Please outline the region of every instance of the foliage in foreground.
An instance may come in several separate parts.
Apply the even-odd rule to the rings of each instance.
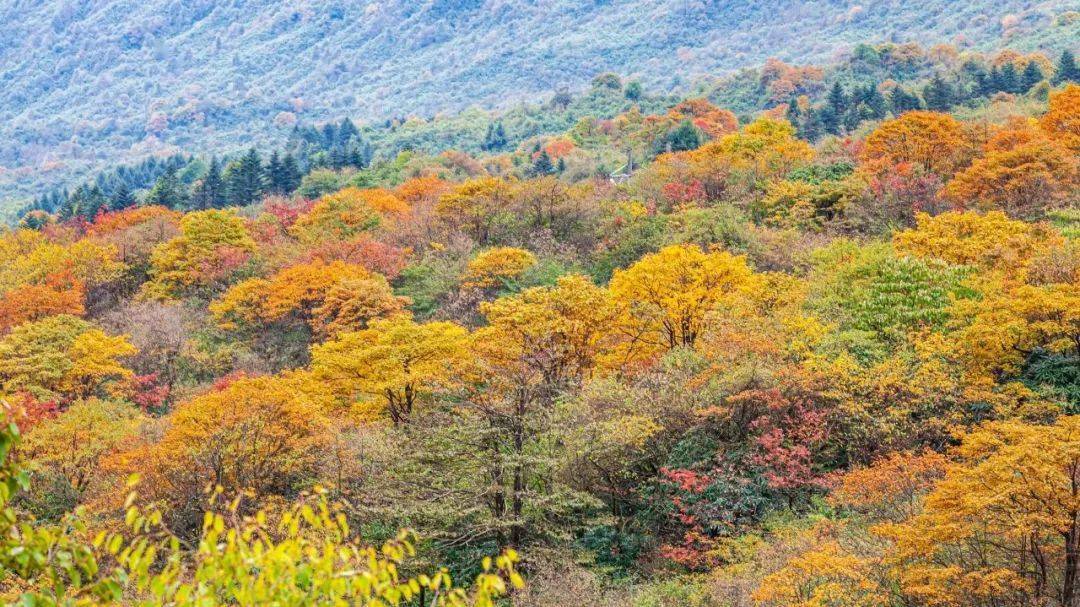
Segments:
[[[124,531],[99,532],[89,541],[81,509],[56,524],[39,525],[10,505],[14,494],[29,487],[28,476],[11,455],[19,435],[14,423],[0,430],[0,563],[6,576],[0,581],[3,594],[25,606],[121,604],[140,605],[309,605],[313,604],[396,605],[419,600],[419,604],[486,607],[523,581],[515,569],[517,554],[511,549],[494,559],[487,558],[469,591],[456,587],[445,569],[409,577],[402,573],[415,553],[416,535],[406,530],[377,548],[360,543],[346,521],[321,488],[277,514],[261,510],[250,516],[240,515],[242,496],[225,505],[219,488],[210,502],[224,507],[206,511],[198,544],[188,545],[163,526],[160,511],[136,506],[137,494],[127,495]]]

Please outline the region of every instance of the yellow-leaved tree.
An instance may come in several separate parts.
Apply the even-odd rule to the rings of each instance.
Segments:
[[[550,497],[533,490],[536,473],[546,465],[530,454],[538,450],[544,426],[549,424],[556,400],[565,391],[576,388],[592,372],[597,360],[606,350],[614,315],[607,293],[584,276],[568,275],[559,278],[554,286],[529,288],[520,293],[482,304],[480,309],[489,323],[474,333],[474,351],[477,357],[477,380],[468,387],[458,408],[461,420],[469,427],[481,429],[485,438],[481,443],[485,476],[492,480],[491,516],[506,521],[509,533],[501,538],[512,545],[520,547],[531,530],[527,520],[544,511]]]
[[[612,299],[621,310],[620,329],[624,337],[622,346],[628,359],[648,358],[680,346],[693,347],[706,325],[709,315],[716,310],[751,307],[764,288],[763,280],[751,270],[742,256],[734,256],[725,252],[705,252],[695,245],[674,245],[642,258],[627,269],[616,271],[609,285]]]
[[[166,418],[167,424],[159,439],[147,432],[143,442],[110,457],[104,466],[111,472],[121,474],[140,473],[146,480],[143,491],[148,499],[167,504],[166,514],[177,532],[190,533],[197,530],[207,487],[220,486],[230,493],[248,492],[252,508],[262,505],[268,497],[296,493],[300,483],[314,475],[329,438],[325,399],[307,391],[299,376],[284,375],[269,377],[243,377],[182,403]],[[110,509],[116,505],[107,501],[103,504]]]
[[[1077,196],[1076,186],[1080,173],[1080,165],[1075,152],[1055,141],[1047,139],[1038,139],[1003,150],[990,150],[953,178],[942,191],[942,195],[953,202],[956,207],[986,210],[1002,209],[1013,217],[1038,218],[1054,206]]]
[[[311,378],[328,387],[341,403],[347,405],[358,404],[365,413],[385,413],[396,424],[408,423],[416,414],[416,409],[435,392],[459,381],[470,360],[469,335],[465,328],[450,322],[415,323],[408,315],[397,315],[390,318],[373,320],[365,330],[342,333],[333,339],[312,349]]]
[[[229,210],[208,210],[188,213],[181,219],[180,235],[156,247],[151,255],[150,280],[143,285],[142,292],[145,297],[155,299],[170,299],[190,295],[207,297],[222,290],[247,263],[255,249],[255,244],[248,232],[244,220]]]
[[[156,506],[140,507],[138,493],[132,491],[123,500],[124,524],[118,531],[100,532],[91,539],[85,510],[77,510],[56,523],[39,522],[12,503],[17,492],[29,489],[27,474],[12,453],[20,437],[14,424],[0,425],[0,568],[6,574],[0,596],[7,603],[51,607],[66,605],[110,605],[202,607],[225,605],[273,605],[297,607],[314,604],[355,605],[362,607],[382,607],[412,603],[442,607],[494,607],[496,600],[524,583],[515,569],[518,553],[509,549],[494,558],[484,557],[470,590],[455,585],[446,567],[409,577],[400,572],[412,566],[418,538],[406,529],[378,546],[363,544],[350,526],[340,505],[331,502],[324,487],[300,495],[292,504],[276,510],[259,509],[247,517],[249,496],[243,495],[226,504],[221,487],[214,491],[191,542],[163,523],[163,513]]]
[[[765,577],[751,595],[756,604],[762,607],[878,607],[890,604],[889,588],[879,576],[878,564],[873,560],[856,555],[840,544],[827,530],[812,529],[806,534],[812,536],[806,549],[787,560],[782,567]]]
[[[1080,85],[1074,83],[1069,85],[1064,89],[1050,95],[1048,111],[1040,119],[1040,127],[1053,138],[1058,140],[1075,153],[1080,151]]]
[[[402,312],[409,299],[394,295],[386,278],[359,265],[336,261],[328,263],[316,260],[287,267],[268,278],[252,278],[236,284],[210,305],[210,310],[221,327],[232,330],[244,329],[257,331],[265,329],[265,325],[293,320],[308,324],[316,335],[327,336],[344,331],[362,329],[369,320]]]
[[[891,558],[898,570],[903,592],[921,604],[989,606],[1002,605],[1075,605],[1080,572],[1080,416],[1064,416],[1052,425],[1033,425],[1015,421],[990,423],[968,434],[953,454],[955,461],[947,467],[945,478],[926,496],[924,512],[903,523],[882,528],[897,544]]]
[[[511,184],[504,180],[492,177],[487,177],[466,181],[440,197],[435,209],[436,216],[450,227],[464,232],[480,245],[487,245],[495,235],[495,229],[502,217],[510,211],[510,203],[512,195]]]
[[[33,489],[52,492],[47,501],[63,501],[69,491],[77,503],[100,471],[101,460],[135,434],[147,417],[130,403],[94,399],[89,399],[75,403],[55,417],[40,422],[29,431],[19,446],[18,453],[27,460],[28,469],[33,475],[34,481],[42,486]]]
[[[132,376],[132,371],[124,366],[120,360],[136,353],[136,349],[122,336],[109,336],[89,322],[71,315],[56,315],[18,326],[0,340],[0,388],[7,394],[26,392],[41,400],[58,400],[66,402],[92,396],[105,396],[124,387],[124,381]]]
[[[986,293],[983,300],[960,302],[956,305],[956,314],[967,321],[960,331],[959,342],[974,364],[987,372],[1015,373],[1022,363],[1037,350],[1045,352],[1080,355],[1080,282],[1039,285],[1026,284],[1011,288],[1001,286]]]
[[[582,275],[567,275],[559,278],[554,286],[529,288],[518,294],[482,304],[481,309],[489,324],[476,332],[477,346],[491,370],[503,369],[499,374],[512,381],[533,381],[559,387],[566,381],[577,381],[587,376],[610,345],[616,312],[607,292]],[[525,379],[531,374],[536,374],[535,378]]]
[[[118,251],[113,245],[86,238],[67,243],[49,238],[37,231],[20,229],[0,233],[0,259],[5,260],[0,269],[0,334],[23,322],[38,320],[51,315],[66,314],[80,316],[85,312],[86,291],[116,280],[122,276],[125,266],[117,261]]]
[[[331,240],[348,240],[378,227],[382,219],[381,213],[396,215],[408,214],[408,204],[386,190],[364,190],[354,187],[348,187],[339,191],[322,196],[309,211],[299,216],[289,230],[294,236],[307,243],[316,243]]]
[[[519,248],[509,247],[499,247],[482,251],[469,261],[462,282],[464,287],[485,289],[502,286],[508,282],[518,278],[537,263],[536,257],[530,252]]]
[[[911,111],[903,114],[896,119],[885,121],[866,138],[861,160],[871,172],[886,171],[899,164],[908,164],[916,166],[945,180],[968,163],[974,151],[965,133],[963,124],[948,114],[925,111]]]
[[[735,170],[749,172],[755,180],[762,183],[782,177],[795,168],[807,164],[813,157],[813,148],[803,140],[797,138],[794,127],[786,121],[760,118],[746,126],[739,132],[726,135],[688,154],[691,159],[716,155],[727,159]]]
[[[0,234],[0,259],[5,260],[0,269],[0,294],[23,285],[46,283],[51,276],[67,274],[84,285],[93,286],[120,278],[124,269],[123,264],[117,260],[119,253],[115,245],[98,242],[92,239],[82,239],[67,243],[52,241],[40,232],[26,229],[20,229]]]
[[[1038,251],[1060,240],[1060,236],[1044,227],[1009,218],[1000,211],[982,213],[970,211],[944,213],[934,216],[921,213],[916,216],[917,228],[898,232],[892,240],[898,252],[926,259],[934,259],[957,265],[969,265],[980,269],[1004,273],[1011,276],[1021,275]]]

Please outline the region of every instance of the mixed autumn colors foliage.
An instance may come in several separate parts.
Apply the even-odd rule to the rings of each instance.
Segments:
[[[0,443],[6,450],[0,540],[4,595],[36,604],[119,601],[142,604],[302,604],[319,600],[364,604],[677,605],[846,606],[1077,605],[1080,578],[1080,85],[1052,89],[1036,113],[966,117],[918,109],[866,123],[843,136],[805,141],[782,107],[740,124],[735,115],[698,98],[656,116],[634,112],[577,126],[536,146],[521,173],[510,156],[451,153],[362,187],[331,171],[308,175],[292,197],[273,192],[244,207],[176,209],[145,203],[65,219],[34,210],[0,239],[0,388],[12,426]],[[648,161],[616,175],[574,175],[590,137],[616,148],[658,150]],[[476,580],[469,593],[447,590],[451,577]]]

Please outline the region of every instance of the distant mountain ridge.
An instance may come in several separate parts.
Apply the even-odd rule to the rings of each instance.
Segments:
[[[27,195],[26,183],[41,182],[41,172],[80,173],[111,163],[179,149],[189,152],[235,148],[284,136],[295,120],[307,122],[348,117],[373,120],[456,111],[473,105],[502,106],[545,95],[559,87],[580,88],[599,72],[613,71],[639,78],[649,89],[664,90],[685,85],[699,77],[757,64],[772,56],[796,63],[826,62],[856,43],[882,41],[950,42],[982,48],[1006,45],[1052,50],[1080,36],[1080,0],[1026,2],[1018,0],[955,2],[940,0],[825,1],[677,0],[429,0],[421,2],[347,2],[343,0],[301,0],[285,3],[262,0],[8,0],[0,4],[0,198]]]

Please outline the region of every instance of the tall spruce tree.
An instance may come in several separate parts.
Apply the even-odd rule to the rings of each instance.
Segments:
[[[58,214],[62,220],[69,220],[80,216],[92,221],[100,211],[108,208],[108,200],[100,188],[96,184],[92,186],[84,184],[77,187],[59,208]]]
[[[66,201],[66,195],[62,196],[60,191],[54,190],[51,194],[51,196],[47,196],[43,201],[43,205],[42,209],[54,214]]]
[[[322,127],[321,137],[322,141],[321,142],[323,149],[331,149],[337,142],[337,127],[332,123],[327,123]]]
[[[865,105],[869,110],[868,115],[870,119],[879,120],[885,118],[888,111],[888,102],[884,96],[875,85],[869,84],[865,89],[863,97],[863,101]]]
[[[812,107],[808,107],[805,112],[805,117],[798,135],[804,139],[812,142],[818,140],[825,132],[825,128],[822,122],[821,114],[822,110],[816,110]]]
[[[348,156],[345,147],[340,145],[336,145],[328,152],[329,164],[334,169],[339,170],[346,166]]]
[[[177,173],[177,168],[170,164],[159,178],[147,196],[145,201],[147,205],[158,205],[173,209],[184,208],[188,201],[188,194],[186,188],[180,180]]]
[[[266,166],[266,185],[268,192],[274,194],[285,195],[285,189],[283,167],[279,154],[276,150],[272,152]]]
[[[1060,84],[1068,82],[1080,82],[1080,68],[1076,65],[1074,54],[1069,50],[1064,50],[1061,55],[1055,72],[1054,81],[1055,84]]]
[[[533,175],[540,176],[548,175],[554,173],[554,168],[550,156],[546,150],[541,150],[533,164],[532,171]]]
[[[484,151],[498,151],[504,148],[507,143],[505,130],[501,121],[489,123],[485,137],[481,147]]]
[[[372,153],[370,144],[369,144],[361,138],[352,143],[348,149],[346,163],[358,169],[364,169],[369,165]]]
[[[671,151],[684,151],[696,149],[701,145],[702,141],[701,135],[699,131],[690,120],[684,120],[673,130],[667,136],[667,145]]]
[[[835,118],[835,124],[838,126],[847,112],[849,105],[849,99],[842,86],[839,82],[835,82],[827,97],[826,103]]]
[[[216,157],[212,157],[206,174],[197,187],[192,198],[192,208],[202,210],[227,207],[226,185],[221,173],[220,163]]]
[[[995,83],[990,72],[980,68],[974,72],[973,78],[975,83],[974,92],[977,96],[988,96],[996,92],[995,87]]]
[[[110,209],[116,211],[122,210],[134,206],[137,202],[131,190],[125,181],[120,181],[110,200]]]
[[[802,116],[798,105],[798,101],[796,97],[792,96],[787,105],[786,114],[786,118],[791,125],[795,127],[797,131],[799,130]]]
[[[344,118],[339,125],[337,132],[337,142],[343,147],[347,147],[351,141],[360,137],[360,132],[353,122],[348,118]]]
[[[237,161],[230,164],[227,177],[228,203],[233,206],[245,206],[253,204],[259,200],[265,190],[263,168],[258,152],[252,147],[248,152]],[[334,125],[328,125],[332,130]]]
[[[108,210],[110,202],[99,185],[96,184],[89,188],[84,208],[80,210],[80,214],[84,215],[88,220],[92,220],[102,211]]]
[[[1035,61],[1028,61],[1028,62],[1021,76],[1021,92],[1027,93],[1037,84],[1044,79],[1044,74]]]
[[[1016,67],[1013,63],[1009,62],[1002,66],[1000,73],[1000,90],[1006,92],[1015,94],[1020,92],[1020,78],[1017,72]]]
[[[894,115],[898,116],[908,111],[918,110],[922,108],[921,102],[917,95],[910,93],[900,86],[896,86],[890,94],[890,104]]]
[[[842,116],[837,115],[833,107],[826,102],[816,113],[822,127],[822,134],[829,134],[838,135],[840,131]]]
[[[298,189],[302,180],[302,173],[296,159],[291,153],[287,153],[282,161],[282,170],[281,183],[283,190],[282,194],[290,195]]]
[[[940,74],[935,74],[930,83],[926,85],[923,91],[923,96],[928,110],[942,112],[949,110],[952,106],[954,102],[954,94],[952,86],[942,78]]]
[[[57,214],[60,220],[70,220],[78,215],[80,204],[84,197],[85,186],[80,185],[69,195],[65,197],[57,209]]]

